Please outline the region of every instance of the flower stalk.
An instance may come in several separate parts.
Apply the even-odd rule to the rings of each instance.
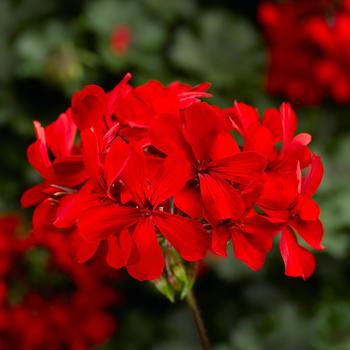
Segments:
[[[186,302],[192,314],[193,319],[195,323],[199,340],[201,344],[201,346],[203,350],[210,350],[211,346],[209,340],[206,329],[197,301],[193,292],[193,290],[189,291],[186,297]]]

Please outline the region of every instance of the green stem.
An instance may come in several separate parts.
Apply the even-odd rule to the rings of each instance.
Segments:
[[[201,346],[203,350],[210,350],[211,348],[204,323],[202,317],[201,318],[201,313],[196,300],[195,296],[192,291],[193,290],[189,291],[186,297],[186,301],[188,306],[191,311],[196,327],[199,340],[200,340]]]

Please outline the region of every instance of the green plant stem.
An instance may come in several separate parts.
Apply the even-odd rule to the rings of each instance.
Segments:
[[[192,291],[193,290],[189,291],[186,297],[186,301],[188,306],[191,311],[196,327],[199,340],[201,344],[203,350],[210,350],[211,348],[204,323],[202,317],[201,318],[201,313],[196,300],[195,296]]]

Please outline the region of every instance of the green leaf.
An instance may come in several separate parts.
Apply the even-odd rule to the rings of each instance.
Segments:
[[[175,292],[174,290],[168,282],[165,277],[161,277],[153,281],[152,282],[158,291],[160,291],[170,302],[174,303],[175,301]]]

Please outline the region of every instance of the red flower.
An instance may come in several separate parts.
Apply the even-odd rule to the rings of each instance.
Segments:
[[[124,170],[115,167],[112,175],[106,175],[112,180],[108,182],[109,201],[106,200],[107,196],[100,198],[100,202],[92,201],[93,205],[81,214],[78,225],[79,233],[88,240],[99,241],[108,237],[109,249],[107,260],[110,265],[118,268],[126,266],[130,274],[139,280],[154,279],[160,276],[164,267],[164,259],[157,238],[157,232],[161,233],[175,248],[186,261],[197,261],[205,256],[209,242],[209,236],[198,222],[166,212],[166,201],[183,186],[188,177],[189,169],[181,157],[174,155],[164,160],[145,156],[141,150],[131,149],[131,156]],[[120,154],[120,141],[116,138],[106,161],[116,159],[114,155]],[[114,191],[115,187],[119,186],[118,174],[121,174],[121,180],[125,185],[125,192],[121,200],[125,205],[118,205],[120,193]]]
[[[29,149],[28,154],[31,163],[43,176],[45,182],[24,195],[22,204],[38,204],[33,217],[34,232],[38,237],[61,230],[68,236],[78,261],[84,262],[99,252],[103,241],[107,241],[106,263],[115,268],[125,267],[132,276],[140,280],[155,279],[162,274],[169,249],[174,248],[185,261],[199,261],[205,257],[209,246],[218,255],[226,256],[226,245],[231,239],[235,256],[256,271],[261,267],[276,235],[282,230],[281,249],[288,275],[308,277],[314,269],[314,260],[310,253],[298,245],[294,231],[315,249],[321,249],[322,225],[318,219],[319,210],[311,199],[322,177],[321,162],[309,149],[310,135],[303,133],[295,135],[297,124],[295,113],[288,104],[282,104],[280,110],[268,109],[261,121],[255,108],[239,103],[225,110],[197,101],[202,97],[208,97],[206,83],[195,87],[175,82],[166,87],[154,80],[135,88],[131,87],[128,82],[131,76],[127,75],[113,90],[107,93],[97,86],[89,85],[74,95],[71,108],[53,124],[44,129],[36,122],[37,140]],[[233,136],[239,133],[242,142],[238,143]],[[302,171],[309,168],[309,173],[303,178]],[[75,143],[75,124],[79,134]],[[62,171],[57,172],[56,163],[60,164]]]
[[[243,150],[256,152],[264,156],[268,162],[266,169],[266,173],[269,177],[282,175],[288,175],[295,176],[298,163],[303,170],[311,161],[311,153],[308,145],[311,141],[311,135],[304,133],[294,135],[297,129],[297,122],[295,114],[290,105],[286,103],[282,104],[280,110],[272,109],[266,109],[261,123],[257,111],[251,107],[241,103],[235,103],[234,108],[226,109],[226,117],[231,121],[233,129],[238,131],[244,139]],[[277,145],[281,145],[279,150]]]
[[[227,242],[232,239],[233,252],[236,258],[241,260],[255,271],[261,268],[264,263],[266,254],[271,250],[274,236],[278,234],[284,226],[281,220],[275,220],[262,215],[257,214],[253,209],[254,200],[260,196],[261,186],[256,186],[245,191],[241,194],[245,200],[245,208],[237,217],[217,223],[213,230],[212,249],[215,253],[222,256],[226,256]]]
[[[242,206],[241,200],[238,193],[232,184],[246,184],[254,180],[262,174],[266,163],[263,157],[256,153],[250,152],[241,152],[236,142],[224,127],[219,112],[212,107],[204,103],[196,103],[185,109],[181,117],[169,115],[163,115],[153,121],[151,132],[151,138],[152,144],[165,154],[170,154],[181,151],[191,166],[191,172],[185,188],[175,196],[175,203],[177,207],[192,217],[206,216],[211,220],[234,218],[240,213]]]
[[[73,188],[86,181],[87,175],[83,165],[83,159],[81,154],[79,154],[79,149],[74,147],[74,143],[76,132],[76,127],[71,118],[70,109],[65,113],[61,114],[57,120],[44,129],[39,122],[34,122],[37,140],[33,144],[29,146],[27,151],[28,159],[33,168],[37,170],[44,180],[42,184],[36,186],[26,191],[21,198],[21,202],[24,207],[35,205],[41,202],[47,197],[46,193],[58,193],[66,192],[66,188]],[[49,151],[55,159],[52,161],[49,155]]]
[[[72,99],[72,117],[75,123],[81,131],[82,130],[88,128],[95,125],[102,119],[104,114],[107,107],[107,97],[105,93],[99,86],[93,85],[88,85],[82,90],[75,93]]]
[[[313,255],[306,249],[298,244],[296,240],[295,232],[310,246],[314,249],[319,250],[323,249],[321,242],[323,235],[323,229],[322,224],[319,219],[320,211],[319,207],[311,198],[316,191],[319,185],[323,175],[323,167],[319,156],[314,156],[309,170],[305,178],[301,178],[300,168],[298,179],[296,183],[296,189],[288,183],[289,179],[285,179],[284,187],[279,189],[280,197],[278,201],[271,197],[272,190],[270,193],[270,198],[265,197],[261,204],[262,208],[266,210],[270,216],[279,218],[289,224],[283,230],[280,243],[280,249],[285,265],[287,276],[301,276],[305,279],[309,277],[314,271],[315,267],[315,260]],[[279,202],[281,200],[287,199],[284,204],[284,209]]]
[[[239,132],[244,138],[243,149],[257,152],[265,156],[268,162],[265,174],[265,181],[261,195],[256,198],[256,203],[281,230],[281,222],[289,223],[282,229],[281,251],[286,267],[286,275],[306,277],[311,275],[315,267],[314,259],[311,253],[297,244],[296,240],[291,227],[314,249],[321,249],[320,241],[323,235],[322,225],[318,219],[319,213],[318,207],[310,198],[301,194],[306,184],[312,187],[314,191],[308,191],[308,197],[312,196],[316,190],[321,180],[323,172],[320,158],[316,156],[312,157],[308,145],[311,140],[311,136],[303,133],[294,136],[297,126],[296,117],[289,104],[282,104],[280,110],[270,109],[265,112],[262,122],[260,122],[257,111],[247,105],[236,103],[234,108],[226,110],[226,117],[231,121],[233,128]],[[306,178],[302,179],[301,170],[307,168],[311,163],[311,169]],[[258,259],[246,262],[252,266],[259,266]],[[260,262],[264,255],[260,248]],[[258,246],[254,248],[258,250]]]
[[[106,274],[101,270],[95,269],[95,265],[83,266],[76,264],[69,255],[68,242],[66,238],[58,233],[43,235],[39,238],[21,238],[16,236],[16,232],[20,226],[17,216],[0,216],[0,225],[1,259],[6,256],[7,268],[0,272],[0,348],[5,350],[16,349],[20,350],[59,349],[63,348],[76,349],[84,349],[104,342],[113,334],[115,327],[114,319],[104,310],[110,305],[118,301],[119,297],[113,289],[106,287],[102,284],[102,277]],[[33,280],[24,268],[31,264],[35,264],[38,259],[29,259],[34,254],[40,257],[40,266],[30,267],[40,269],[43,280]],[[62,288],[61,284],[57,284],[57,278],[51,279],[51,275],[59,275],[61,281],[67,281]],[[21,291],[15,302],[11,299],[14,290]],[[35,251],[35,247],[40,247],[41,251]],[[94,297],[99,294],[99,298]]]
[[[269,49],[269,63],[267,81],[267,88],[270,93],[285,96],[294,103],[310,105],[319,104],[324,98],[329,96],[339,103],[347,102],[350,98],[350,68],[349,63],[350,51],[347,44],[350,38],[350,13],[347,0],[336,2],[331,0],[317,1],[286,1],[279,3],[274,3],[268,0],[261,3],[258,10],[260,21],[264,28]]]
[[[121,55],[125,54],[128,50],[132,37],[132,33],[130,29],[127,25],[118,25],[113,31],[111,38],[111,42],[110,44],[111,48],[115,54],[120,55]]]
[[[211,85],[205,83],[194,87],[176,82],[174,82],[165,88],[159,81],[150,81],[133,89],[130,88],[124,92],[123,97],[115,100],[112,106],[112,113],[117,120],[120,128],[119,132],[121,136],[129,141],[136,140],[141,146],[145,147],[150,145],[148,130],[152,120],[156,117],[163,114],[178,114],[180,110],[191,105],[193,103],[198,101],[199,98],[212,96],[204,91]]]

